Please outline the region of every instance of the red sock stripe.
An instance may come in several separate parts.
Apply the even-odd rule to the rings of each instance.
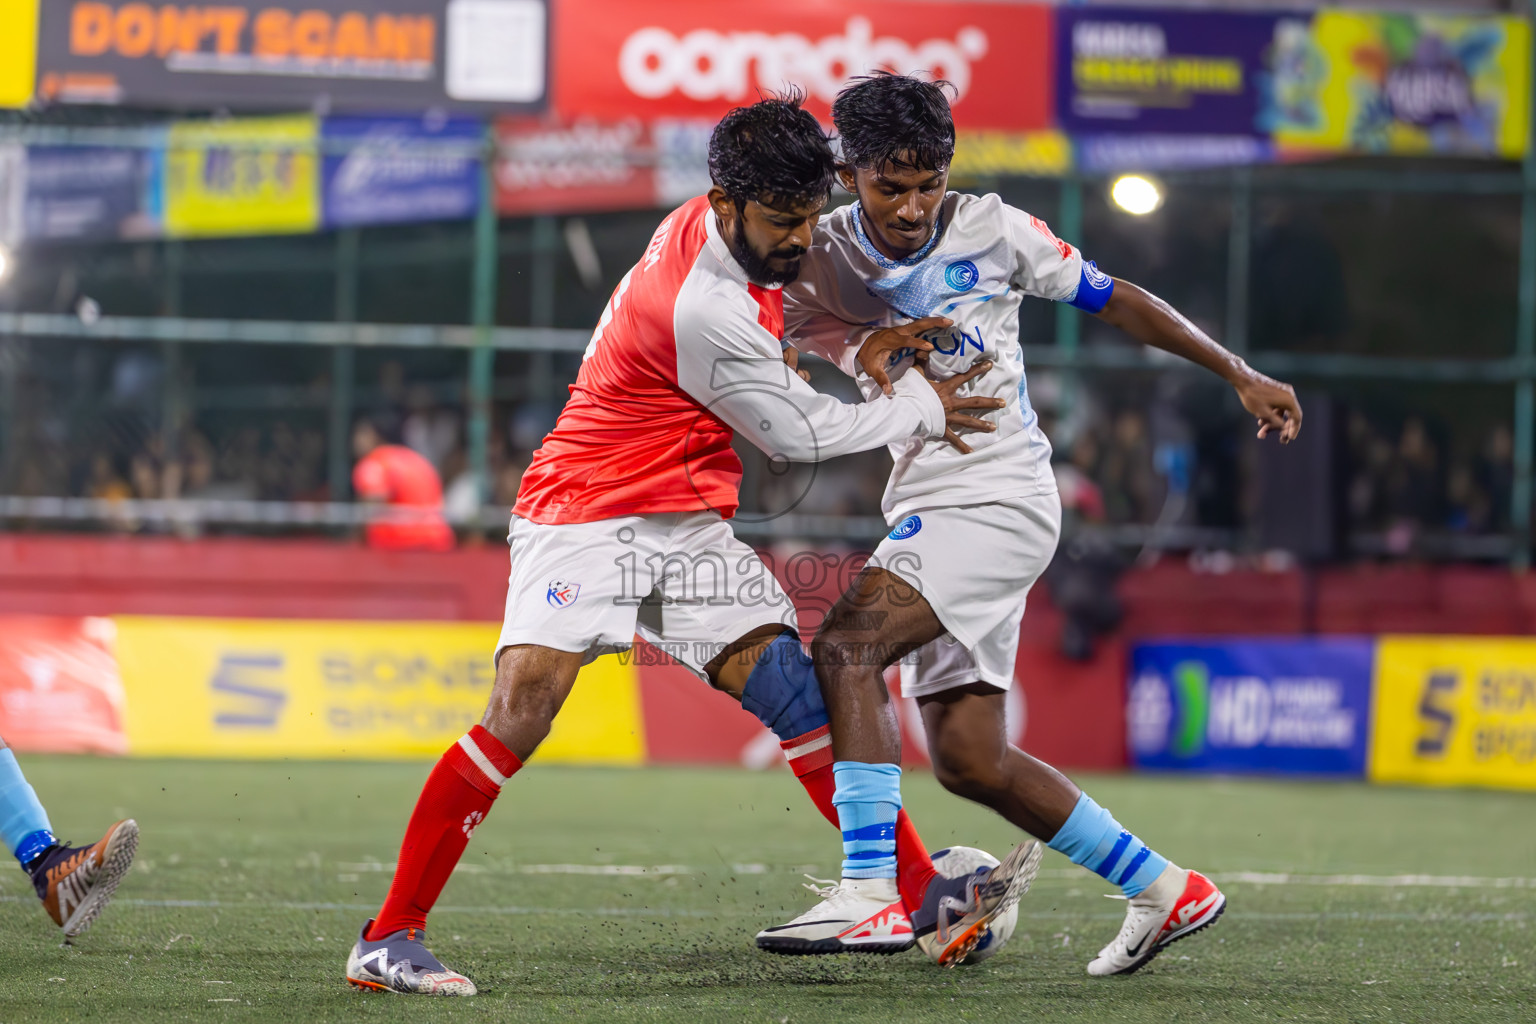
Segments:
[[[792,770],[798,778],[802,778],[809,773],[833,764],[834,758],[829,726],[824,726],[780,743]]]

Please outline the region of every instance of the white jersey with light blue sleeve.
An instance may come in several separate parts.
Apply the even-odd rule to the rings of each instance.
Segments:
[[[949,317],[954,326],[923,335],[936,346],[929,359],[936,380],[959,374],[983,357],[993,360],[994,369],[964,387],[962,394],[1004,398],[1006,407],[977,415],[998,424],[995,433],[969,432],[961,435],[973,451],[965,455],[944,441],[916,439],[890,445],[895,464],[881,506],[890,523],[926,508],[976,504],[1054,492],[1056,485],[1050,466],[1051,449],[1029,400],[1019,333],[1019,310],[1025,295],[1069,303],[1093,313],[1103,308],[1112,290],[1112,281],[1039,219],[1005,204],[996,194],[981,196],[950,192],[943,201],[938,228],[926,247],[904,260],[892,261],[876,249],[863,230],[857,202],[822,218],[796,281],[784,289],[785,341],[831,361],[858,380],[867,398],[878,396],[880,388],[857,367],[856,353],[870,328],[892,326],[928,316]],[[912,366],[911,351],[895,356],[887,375],[894,381]]]

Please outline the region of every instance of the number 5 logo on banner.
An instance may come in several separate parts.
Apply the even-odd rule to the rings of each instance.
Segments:
[[[1416,744],[1416,754],[1421,757],[1443,757],[1455,723],[1454,699],[1459,680],[1459,673],[1452,671],[1434,671],[1427,676],[1418,709],[1419,718],[1423,731]]]

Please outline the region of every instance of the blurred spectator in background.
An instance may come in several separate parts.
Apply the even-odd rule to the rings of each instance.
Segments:
[[[386,443],[386,437],[372,421],[363,418],[355,425],[352,438],[354,455],[358,460],[353,473],[353,487],[357,498],[379,508],[364,530],[369,547],[393,550],[451,550],[454,545],[454,536],[444,517],[442,484],[437,471],[427,459],[404,445]]]
[[[1487,497],[1490,509],[1489,529],[1500,532],[1508,530],[1511,524],[1513,481],[1514,477],[1513,452],[1513,434],[1508,424],[1500,423],[1490,433],[1484,446],[1477,472],[1478,482]]]
[[[1090,435],[1084,432],[1073,446],[1073,460],[1053,466],[1062,503],[1062,539],[1044,577],[1050,602],[1062,612],[1063,620],[1058,642],[1060,652],[1069,659],[1083,661],[1092,657],[1095,639],[1117,627],[1125,613],[1114,584],[1128,564],[1106,536],[1083,527],[1103,522],[1104,504],[1100,490],[1081,466],[1096,455]]]
[[[1416,541],[1426,528],[1443,522],[1438,454],[1436,447],[1429,437],[1424,421],[1418,417],[1409,417],[1404,423],[1396,451],[1387,474],[1385,492],[1388,517],[1388,550],[1400,555],[1414,549]]]
[[[118,471],[111,456],[103,452],[98,452],[92,457],[90,474],[85,485],[86,496],[94,499],[112,501],[121,501],[133,496],[133,490]]]
[[[437,406],[431,387],[417,386],[409,390],[407,401],[407,412],[401,430],[402,439],[405,445],[443,469],[444,478],[450,480],[454,477],[448,470],[447,462],[459,445],[461,431],[459,415],[451,409]]]
[[[1107,519],[1113,523],[1147,523],[1155,519],[1160,502],[1159,486],[1153,462],[1151,445],[1144,416],[1136,410],[1124,409],[1116,417],[1103,447],[1094,475],[1101,489]]]
[[[1447,476],[1446,499],[1447,510],[1446,525],[1453,533],[1472,534],[1486,532],[1491,512],[1486,495],[1478,485],[1472,467],[1463,461],[1452,466]]]

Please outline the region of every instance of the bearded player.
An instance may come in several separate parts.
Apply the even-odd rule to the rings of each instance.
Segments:
[[[965,390],[999,400],[962,443],[912,437],[891,446],[895,464],[882,504],[892,531],[826,619],[812,647],[833,729],[838,803],[862,803],[870,820],[887,823],[898,807],[900,736],[881,671],[909,651],[900,668],[902,694],[919,702],[935,773],[945,787],[995,810],[1012,823],[1120,887],[1129,902],[1124,927],[1087,967],[1092,975],[1127,974],[1140,968],[1167,945],[1216,921],[1226,898],[1209,880],[1158,855],[1058,771],[1007,743],[1004,715],[1027,591],[1051,560],[1060,531],[1060,505],[1050,464],[1051,449],[1028,399],[1017,315],[1025,295],[1067,303],[1120,328],[1143,343],[1181,356],[1227,379],[1258,424],[1258,434],[1289,442],[1300,428],[1302,414],[1291,387],[1257,373],[1165,303],[1134,285],[1105,275],[1039,220],[999,200],[946,191],[955,135],[943,86],[904,76],[876,74],[848,86],[832,106],[842,150],[841,180],[858,201],[822,219],[797,281],[785,290],[786,343],[822,355],[858,379],[872,400],[913,375],[913,361],[924,361],[938,377],[959,373],[987,358],[997,367]],[[815,945],[838,920],[860,913],[858,880],[793,922],[758,935],[762,948],[793,953]],[[908,907],[919,905],[925,894],[902,891]],[[920,944],[933,916],[916,927]]]
[[[991,408],[991,398],[957,398],[958,391],[989,368],[984,364],[939,385],[913,375],[870,403],[848,404],[814,391],[783,360],[781,286],[794,278],[835,175],[832,151],[815,120],[793,100],[773,99],[735,110],[716,127],[709,147],[712,190],[665,217],[640,260],[620,282],[595,330],[567,404],[523,477],[509,532],[511,570],[494,687],[483,721],[449,748],[432,772],[409,822],[389,895],[377,917],[364,925],[345,972],[356,987],[441,995],[473,995],[474,983],[441,964],[424,946],[426,916],[499,792],[542,742],[584,663],[603,653],[629,648],[637,631],[710,684],[736,697],[779,736],[791,765],[824,815],[837,824],[827,719],[816,674],[797,637],[794,607],[751,548],[735,538],[726,520],[737,508],[741,465],[730,446],[734,431],[786,460],[815,461],[913,439],[938,441],[960,421],[946,422],[956,410]],[[942,891],[964,918],[956,942],[1016,900],[1021,854],[980,878],[939,878],[909,822],[895,820],[918,889]],[[912,931],[899,907],[843,924],[828,945],[889,953],[912,945]]]

